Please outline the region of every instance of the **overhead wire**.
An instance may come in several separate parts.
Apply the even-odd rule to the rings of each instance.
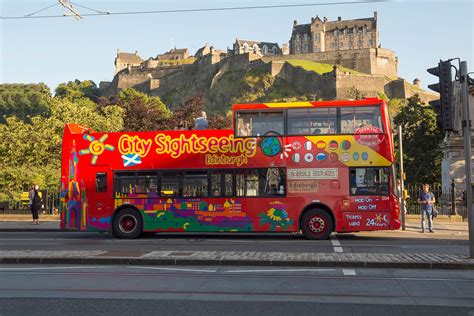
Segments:
[[[224,11],[247,10],[275,9],[278,8],[289,8],[306,7],[323,6],[344,5],[374,3],[387,2],[391,2],[391,0],[361,0],[357,1],[345,1],[333,2],[311,3],[291,4],[269,5],[244,6],[236,7],[199,8],[183,9],[154,10],[144,11],[134,11],[112,12],[107,12],[99,11],[79,5],[76,3],[73,4],[97,12],[95,13],[80,14],[82,16],[97,16],[128,15],[156,14],[177,13],[203,12]],[[59,18],[70,17],[67,15],[41,15],[39,16],[30,15],[26,16],[0,16],[0,19],[4,20],[21,19],[30,19],[53,18]],[[40,10],[43,11],[47,8]]]
[[[59,5],[59,3],[55,3],[55,4],[49,6],[42,9],[26,15],[23,17],[30,17],[38,13],[42,12],[55,6]]]

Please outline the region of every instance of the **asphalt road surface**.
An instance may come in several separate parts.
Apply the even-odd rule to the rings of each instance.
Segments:
[[[0,315],[90,315],[95,314],[134,315],[315,315],[320,314],[370,315],[374,314],[395,315],[426,314],[431,315],[472,315],[474,311],[474,272],[468,271],[309,268],[274,267],[154,266],[80,266],[0,265]]]
[[[179,234],[158,234],[153,237],[134,240],[111,239],[108,234],[72,232],[0,232],[0,250],[93,250],[148,251],[170,250],[177,251],[231,251],[290,252],[319,252],[326,253],[335,252],[358,253],[431,253],[468,255],[468,240],[462,239],[438,237],[424,238],[423,234],[406,236],[402,238],[390,233],[376,235],[334,234],[331,240],[317,241],[311,241],[297,235],[237,235],[209,234],[205,235]]]

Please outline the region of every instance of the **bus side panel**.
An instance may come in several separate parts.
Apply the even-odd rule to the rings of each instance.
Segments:
[[[77,146],[78,139],[82,136],[80,133],[80,126],[71,124],[67,124],[65,128],[63,136],[62,155],[61,181],[60,206],[61,213],[60,218],[60,228],[74,230],[87,230],[87,224],[82,218],[86,212],[87,205],[86,192],[84,182],[82,178],[81,169],[79,162]]]

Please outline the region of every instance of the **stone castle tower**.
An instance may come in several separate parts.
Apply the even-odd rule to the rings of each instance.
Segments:
[[[347,20],[342,20],[339,16],[337,21],[328,21],[325,16],[322,21],[318,16],[311,18],[311,23],[307,24],[298,24],[295,19],[293,29],[290,41],[290,54],[312,53],[334,51],[373,48],[377,48],[379,39],[377,27],[377,12],[374,12],[374,16],[370,18]]]

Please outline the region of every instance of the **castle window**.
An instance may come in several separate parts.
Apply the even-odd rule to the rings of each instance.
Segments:
[[[319,44],[320,40],[320,35],[318,32],[316,35],[316,42],[318,42]]]
[[[263,53],[265,56],[268,52],[268,49],[266,45],[264,45],[263,48]]]
[[[257,44],[254,44],[253,47],[253,51],[256,55],[258,53],[259,49]]]
[[[244,53],[248,53],[249,51],[249,47],[247,43],[244,43],[243,45],[243,49]]]
[[[343,32],[344,36],[347,36],[347,29],[344,29]]]
[[[278,54],[278,50],[276,46],[273,46],[272,49],[273,54],[276,55]]]
[[[308,40],[308,36],[306,32],[303,36],[303,40],[306,41]]]
[[[338,37],[339,33],[338,29],[337,28],[334,32],[334,36]]]
[[[353,33],[356,34],[357,34],[357,27],[354,27],[353,29]]]
[[[296,41],[299,42],[300,40],[300,34],[296,34]]]

